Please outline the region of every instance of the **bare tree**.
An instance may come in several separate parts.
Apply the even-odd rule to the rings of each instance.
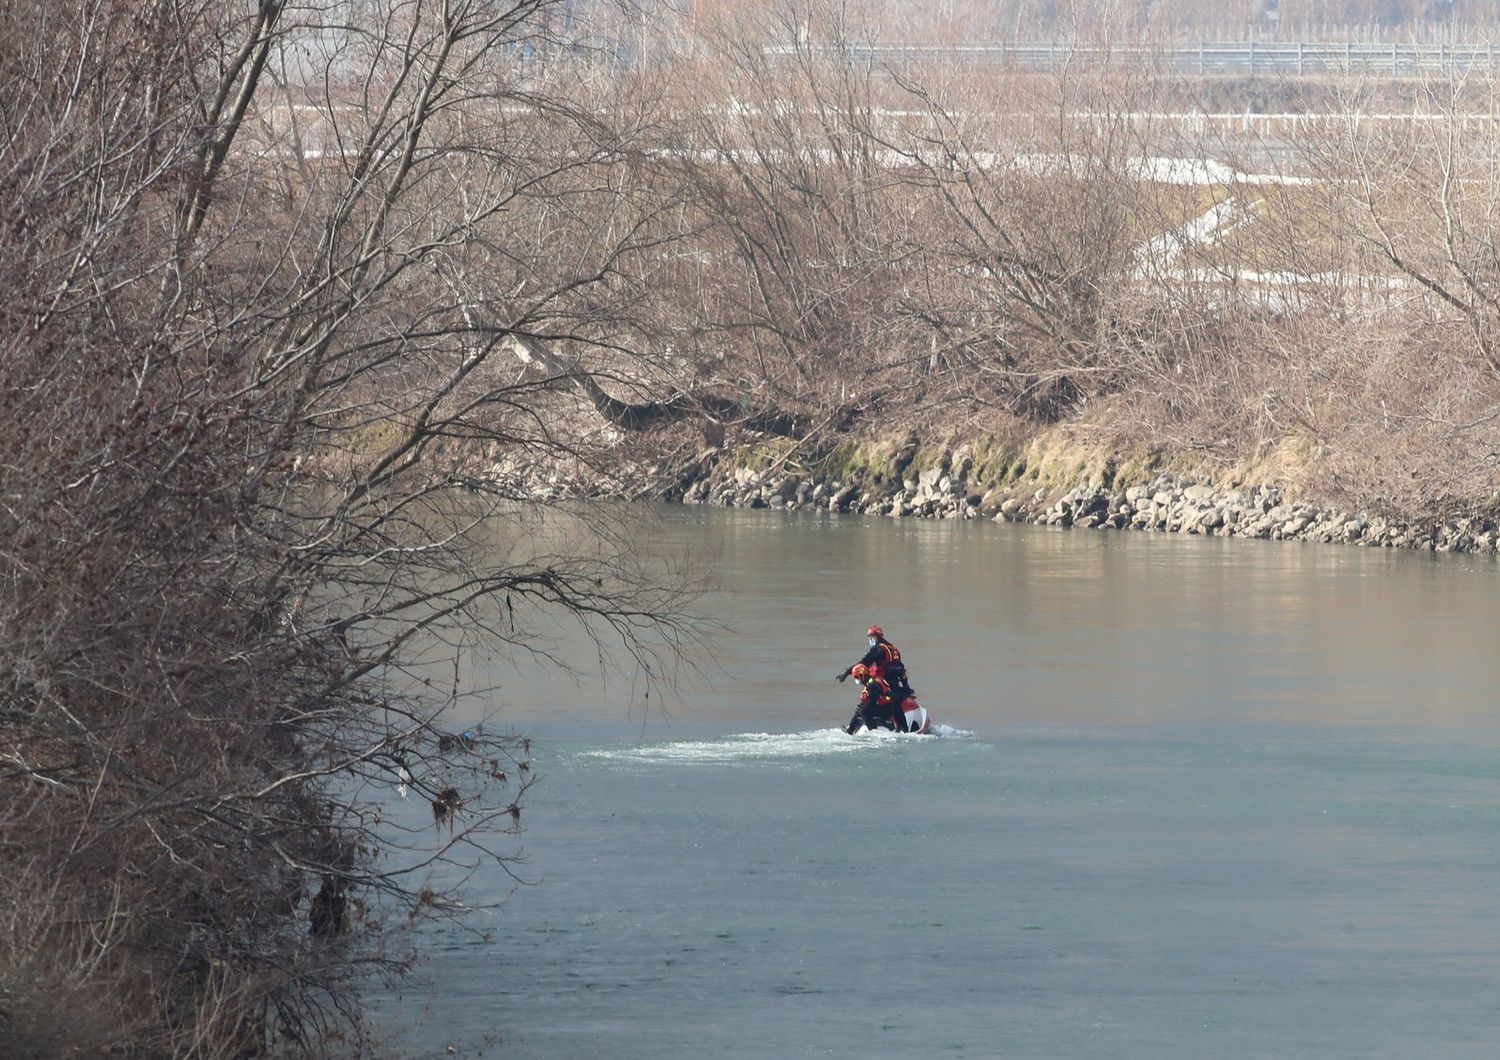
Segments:
[[[1339,374],[1326,393],[1323,435],[1333,434],[1334,471],[1350,492],[1373,497],[1404,514],[1494,514],[1496,482],[1495,404],[1500,398],[1500,363],[1495,340],[1500,317],[1496,280],[1500,252],[1491,229],[1497,205],[1497,160],[1494,135],[1495,85],[1491,79],[1474,74],[1425,79],[1411,114],[1371,120],[1364,86],[1353,86],[1344,99],[1339,123],[1301,144],[1310,168],[1325,177],[1309,200],[1326,225],[1323,245],[1341,249],[1338,273],[1357,278],[1328,316],[1346,334],[1357,328],[1360,336],[1329,351]]]
[[[0,424],[0,821],[0,1043],[17,1055],[249,1055],[274,1046],[306,1051],[359,1025],[356,986],[367,971],[401,971],[405,944],[381,928],[464,911],[446,882],[483,864],[504,873],[530,776],[527,743],[476,715],[492,690],[464,688],[450,661],[475,643],[568,664],[538,632],[546,619],[570,615],[619,663],[662,681],[697,637],[692,582],[645,555],[612,511],[543,500],[536,483],[553,474],[657,484],[700,469],[730,437],[790,436],[810,449],[960,413],[979,430],[1074,428],[1122,445],[1173,446],[1228,463],[1293,444],[1347,495],[1410,510],[1493,510],[1499,370],[1492,85],[1431,83],[1413,121],[1370,123],[1360,95],[1287,135],[1305,170],[1293,181],[1163,176],[1158,159],[1225,154],[1164,109],[1185,92],[1160,70],[1072,64],[1061,77],[862,61],[852,43],[890,30],[880,11],[797,5],[699,23],[650,64],[631,50],[642,20],[588,21],[549,0],[333,3],[76,0],[6,9],[0,48],[0,276]]]
[[[439,866],[506,866],[530,774],[526,742],[488,724],[452,732],[443,712],[472,692],[434,682],[427,656],[478,639],[538,652],[531,616],[568,614],[658,681],[693,634],[690,587],[643,557],[605,518],[543,510],[499,469],[532,459],[589,460],[589,437],[550,413],[563,374],[517,364],[515,347],[629,330],[632,262],[652,252],[654,206],[639,201],[629,99],[607,117],[575,89],[592,62],[553,33],[552,3],[213,4],[163,0],[146,6],[80,1],[8,12],[1,65],[7,292],[0,375],[6,430],[0,610],[0,864],[9,882],[0,910],[0,1038],[10,1055],[252,1055],[270,1047],[309,1051],[360,1025],[354,991],[367,969],[401,970],[402,948],[380,940],[383,923],[462,911]],[[425,831],[386,807],[398,789],[431,805]]]
[[[753,402],[763,393],[778,407],[800,409],[803,421],[842,425],[860,408],[879,412],[882,370],[911,355],[890,308],[915,245],[910,212],[903,212],[901,179],[880,156],[881,147],[867,132],[879,103],[879,72],[837,54],[839,23],[815,9],[798,7],[768,22],[751,21],[729,28],[714,40],[713,67],[697,80],[700,103],[679,130],[704,231],[694,272],[677,280],[679,288],[698,284],[703,314],[690,333],[701,364],[714,365],[721,379],[742,389]]]

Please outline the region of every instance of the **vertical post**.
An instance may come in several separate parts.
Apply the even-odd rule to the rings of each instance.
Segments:
[[[1249,75],[1253,77],[1255,72],[1255,42],[1253,36],[1249,43]]]
[[[1304,75],[1304,52],[1305,44],[1300,38],[1297,45],[1297,70],[1299,78]]]
[[[1204,75],[1205,71],[1204,50],[1204,43],[1200,40],[1198,44],[1198,73],[1200,77]]]
[[[1398,44],[1392,43],[1391,49],[1392,77],[1399,76],[1398,49]]]

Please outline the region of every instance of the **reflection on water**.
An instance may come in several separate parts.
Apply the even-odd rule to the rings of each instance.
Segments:
[[[592,645],[560,641],[556,650],[584,675],[575,681],[527,664],[518,679],[510,659],[483,660],[474,684],[495,686],[500,719],[525,727],[559,725],[660,738],[695,729],[788,732],[847,719],[853,686],[833,684],[832,676],[864,652],[863,629],[874,621],[902,648],[921,698],[938,720],[982,731],[1015,724],[1312,723],[1431,726],[1489,724],[1500,668],[1493,632],[1500,620],[1500,571],[1491,559],[1282,543],[945,522],[666,508],[641,532],[660,553],[698,556],[722,590],[704,608],[728,628],[700,679],[672,699],[647,699],[642,675],[627,671],[598,679]]]
[[[750,512],[664,509],[648,532],[652,547],[709,557],[720,587],[712,613],[731,628],[701,682],[685,685],[664,716],[629,676],[573,682],[474,657],[475,682],[498,684],[497,715],[539,738],[524,875],[542,882],[510,896],[487,943],[435,926],[426,982],[381,1003],[419,1053],[498,1030],[513,1055],[537,1058],[749,1056],[1114,1058],[1491,1057],[1500,1038],[1495,992],[1500,985],[1500,712],[1496,711],[1497,568],[1491,560],[1278,543]],[[861,654],[867,624],[878,621],[904,652],[921,698],[950,738],[843,736],[854,688],[832,677]],[[480,897],[509,895],[511,880],[478,880]],[[589,646],[560,642],[584,670]]]

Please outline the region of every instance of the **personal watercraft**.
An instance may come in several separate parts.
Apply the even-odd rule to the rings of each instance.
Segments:
[[[927,710],[919,704],[913,695],[908,695],[901,705],[907,727],[906,734],[915,735],[924,735],[931,734],[931,722]],[[861,735],[873,731],[865,724],[859,724],[847,731],[852,735]],[[882,727],[878,727],[878,731],[898,731],[893,728]]]

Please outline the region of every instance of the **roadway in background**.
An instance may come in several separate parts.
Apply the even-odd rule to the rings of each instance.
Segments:
[[[849,44],[838,49],[857,59],[883,64],[944,63],[992,64],[1039,70],[1060,69],[1070,64],[1103,65],[1153,65],[1180,73],[1213,76],[1297,75],[1339,73],[1367,73],[1399,77],[1495,70],[1497,51],[1494,45],[1277,42],[1204,42],[1161,48],[1136,46],[1094,47],[1060,43],[1007,43],[931,44],[919,43]],[[768,47],[767,52],[788,54],[807,49],[806,44]]]

